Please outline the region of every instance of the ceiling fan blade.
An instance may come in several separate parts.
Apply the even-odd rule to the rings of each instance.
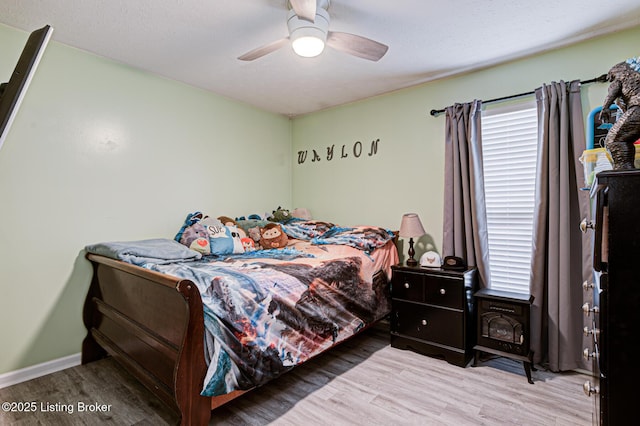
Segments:
[[[388,46],[370,39],[360,36],[348,33],[340,32],[335,32],[329,31],[327,38],[327,45],[335,49],[367,60],[376,61],[380,60],[386,53],[388,49]]]
[[[262,46],[248,52],[238,57],[239,60],[248,61],[252,61],[273,52],[277,50],[289,42],[289,37],[284,38]]]
[[[316,0],[289,0],[292,8],[298,17],[309,21],[314,22],[316,14]]]

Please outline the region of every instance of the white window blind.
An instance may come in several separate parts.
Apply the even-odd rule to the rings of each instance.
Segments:
[[[491,284],[493,289],[529,294],[530,269],[535,191],[535,181],[537,150],[537,112],[535,103],[529,102],[515,106],[496,108],[483,112],[482,121],[482,140],[485,194],[488,229]]]

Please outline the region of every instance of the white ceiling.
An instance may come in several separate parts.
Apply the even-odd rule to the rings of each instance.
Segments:
[[[29,32],[48,24],[54,28],[53,40],[68,45],[278,113],[295,116],[362,99],[459,73],[548,50],[613,31],[640,25],[640,2],[636,0],[520,0],[331,0],[331,30],[354,33],[387,44],[390,51],[378,62],[371,62],[327,48],[318,58],[298,58],[288,46],[252,62],[238,61],[237,57],[255,48],[288,35],[286,22],[288,0],[3,0],[0,4],[0,23]]]

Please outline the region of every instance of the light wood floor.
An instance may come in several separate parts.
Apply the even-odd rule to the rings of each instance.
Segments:
[[[590,377],[575,373],[558,375],[541,370],[533,372],[534,385],[527,383],[522,365],[506,358],[487,359],[476,367],[459,368],[442,360],[391,348],[388,342],[388,324],[382,323],[325,354],[214,411],[211,424],[226,425],[519,425],[590,425],[593,400],[582,393],[582,384]],[[0,390],[0,402],[33,401],[39,405],[35,413],[8,413],[0,410],[0,425],[156,425],[175,424],[179,418],[109,358],[84,366],[79,366]],[[105,413],[77,412],[77,402],[111,404],[111,408]],[[72,405],[75,412],[43,412],[41,407],[56,403]]]

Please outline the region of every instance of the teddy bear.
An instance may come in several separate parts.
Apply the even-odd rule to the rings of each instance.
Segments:
[[[259,226],[255,226],[253,227],[248,229],[248,237],[252,239],[255,243],[256,249],[260,249],[260,241],[262,237]]]
[[[288,240],[287,236],[281,228],[280,224],[274,223],[270,223],[260,229],[261,236],[260,243],[263,249],[274,249],[283,248],[287,246]]]

